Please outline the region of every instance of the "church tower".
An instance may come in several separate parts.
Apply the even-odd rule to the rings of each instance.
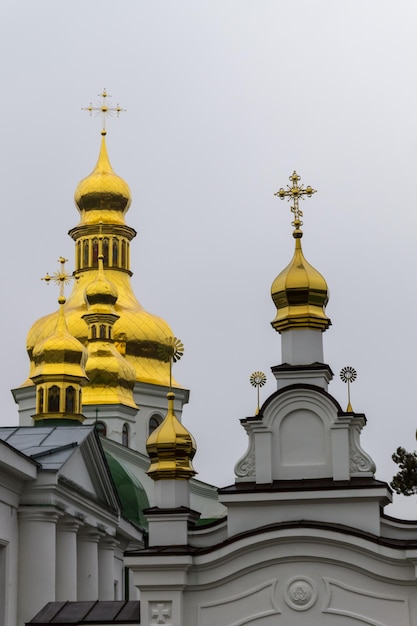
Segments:
[[[90,285],[96,281],[100,272],[111,284],[117,292],[112,321],[107,325],[112,331],[112,345],[126,362],[126,368],[133,368],[135,380],[130,410],[136,412],[136,404],[141,409],[137,415],[132,433],[131,446],[146,454],[145,444],[150,432],[161,423],[165,412],[166,395],[169,385],[169,364],[160,358],[161,347],[173,334],[168,324],[161,318],[146,311],[136,298],[131,285],[130,245],[137,232],[126,224],[125,217],[131,203],[131,193],[128,185],[112,168],[107,151],[105,121],[106,115],[112,112],[120,113],[123,109],[111,106],[108,95],[104,89],[101,104],[97,107],[90,105],[86,110],[102,112],[103,120],[100,151],[97,163],[90,175],[81,180],[75,191],[75,203],[80,215],[79,223],[68,232],[75,244],[75,265],[73,290],[64,306],[64,311],[69,333],[86,347],[88,341],[89,325],[92,334],[96,325],[91,323],[91,305],[85,297]],[[35,346],[48,337],[56,326],[58,313],[54,312],[36,321],[28,333],[27,346],[30,362],[29,379],[12,393],[19,406],[20,424],[30,426],[35,410],[35,396],[32,378],[35,371],[34,352]],[[91,424],[98,414],[104,431],[108,431],[111,418],[111,410],[98,386],[87,383],[84,396],[88,401],[86,414]],[[188,401],[189,392],[174,383],[176,390],[176,410],[180,416],[183,404]],[[126,389],[125,373],[120,371],[120,388]],[[102,270],[99,266],[99,252],[101,242]]]

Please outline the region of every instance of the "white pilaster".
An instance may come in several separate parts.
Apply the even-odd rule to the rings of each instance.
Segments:
[[[79,530],[77,538],[77,601],[94,600],[98,600],[98,545],[101,535],[95,528],[87,527]]]
[[[188,508],[190,504],[189,487],[189,481],[184,479],[180,480],[170,479],[172,480],[158,480],[154,482],[153,493],[153,502],[154,506],[162,508],[177,508],[183,506]]]
[[[114,566],[115,550],[117,546],[117,541],[111,537],[104,537],[98,545],[98,600],[114,600],[114,590],[115,570]]]
[[[56,601],[77,601],[77,534],[82,522],[72,518],[65,518],[59,521],[56,531]]]
[[[141,626],[150,626],[154,624],[165,624],[171,626],[184,626],[185,622],[184,615],[184,593],[188,580],[188,571],[192,563],[192,557],[188,555],[164,556],[161,564],[161,556],[150,555],[136,560],[135,557],[126,557],[126,563],[132,572],[134,584],[140,592],[141,608]]]
[[[61,514],[51,507],[34,507],[24,506],[19,509],[18,515],[19,519],[19,572],[18,595],[18,625],[22,626],[35,616],[44,605],[55,600],[56,554],[56,524]]]

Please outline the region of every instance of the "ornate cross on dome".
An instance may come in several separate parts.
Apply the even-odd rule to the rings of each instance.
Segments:
[[[77,280],[78,277],[67,273],[65,266],[67,259],[61,257],[57,260],[60,266],[56,272],[54,272],[52,276],[47,273],[45,277],[41,278],[41,280],[44,280],[48,285],[51,280],[55,283],[58,284],[60,289],[58,302],[61,304],[65,304],[65,299],[64,290],[65,286],[69,284],[73,280]]]
[[[299,199],[304,199],[305,194],[309,197],[317,191],[310,186],[304,187],[303,185],[299,185],[300,177],[295,170],[289,179],[292,183],[292,188],[287,184],[287,190],[280,188],[274,195],[282,199],[286,198],[293,201],[293,205],[291,207],[291,211],[294,215],[294,220],[291,225],[299,229],[303,223],[301,220],[303,214],[299,206]]]
[[[102,117],[102,129],[101,134],[106,136],[106,116],[112,116],[115,112],[118,117],[121,112],[125,112],[127,110],[122,108],[118,104],[115,106],[111,106],[111,103],[107,101],[107,98],[111,98],[111,95],[107,93],[105,87],[102,93],[97,95],[102,98],[101,104],[94,107],[90,101],[89,107],[83,107],[82,110],[89,111],[91,117],[92,112],[101,113]]]

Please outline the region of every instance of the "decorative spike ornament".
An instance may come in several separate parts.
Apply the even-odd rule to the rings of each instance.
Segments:
[[[350,366],[345,366],[340,372],[340,377],[342,381],[348,385],[348,403],[347,407],[346,412],[353,412],[353,408],[352,408],[350,396],[350,384],[356,380],[357,374],[356,370]]]
[[[257,388],[257,407],[255,415],[258,415],[260,411],[260,387],[263,387],[266,383],[267,379],[265,374],[260,371],[256,371],[251,374],[250,378],[250,382],[252,386]]]

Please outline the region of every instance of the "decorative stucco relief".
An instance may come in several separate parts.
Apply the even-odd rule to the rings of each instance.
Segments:
[[[241,626],[263,617],[280,614],[281,612],[277,605],[276,598],[276,589],[278,580],[274,579],[266,582],[254,588],[246,590],[240,594],[228,597],[216,602],[201,604],[198,610],[199,615],[198,620],[198,626]]]
[[[360,435],[362,428],[362,426],[358,424],[352,424],[350,430],[350,459],[349,468],[350,474],[370,473],[373,474],[376,470],[376,466],[372,459],[360,446]]]
[[[325,578],[326,594],[323,610],[324,613],[329,613],[342,616],[348,616],[361,622],[373,626],[410,626],[408,602],[405,591],[401,598],[400,595],[396,597],[387,595],[377,594],[370,590],[368,590],[350,587],[338,581]]]
[[[255,476],[256,472],[255,444],[254,437],[249,435],[249,446],[247,451],[243,457],[236,463],[234,470],[236,476],[242,478],[250,476]]]

